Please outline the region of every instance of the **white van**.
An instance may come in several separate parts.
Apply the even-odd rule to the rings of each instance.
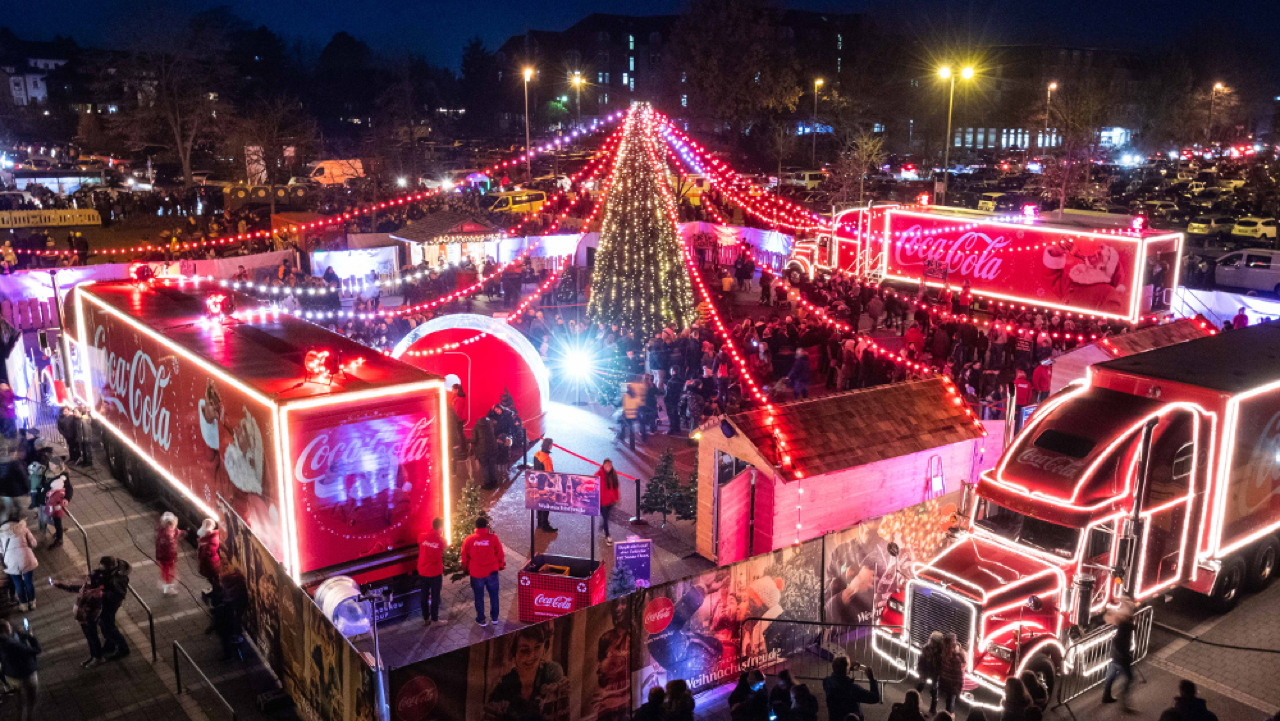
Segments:
[[[331,160],[319,161],[312,166],[309,176],[310,181],[320,185],[343,185],[349,180],[365,177],[362,161],[358,159],[350,159],[346,160]]]
[[[1247,249],[1226,254],[1218,258],[1214,277],[1216,285],[1272,292],[1280,296],[1280,251],[1264,249]]]

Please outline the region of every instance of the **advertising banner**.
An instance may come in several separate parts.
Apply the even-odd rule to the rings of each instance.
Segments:
[[[525,473],[525,507],[530,510],[549,511],[587,516],[600,516],[600,490],[596,476],[546,472],[530,470]]]
[[[801,637],[773,621],[820,621],[821,542],[812,541],[722,567],[691,578],[655,587],[632,597],[643,599],[639,629],[639,659],[633,704],[641,704],[640,691],[676,679],[685,679],[693,691],[735,680],[741,671],[772,666],[797,650]]]
[[[332,268],[341,280],[358,279],[367,281],[398,277],[399,266],[396,247],[375,247],[355,250],[315,251],[311,253],[311,264],[312,274],[318,277],[324,275],[327,269]]]
[[[208,372],[172,348],[135,329],[90,300],[81,301],[84,314],[83,325],[91,378],[89,397],[102,419],[128,438],[179,483],[200,512],[216,517],[215,500],[220,494],[253,529],[275,558],[283,558],[282,506],[278,494],[272,408]]]
[[[825,623],[852,625],[872,624],[878,620],[891,595],[914,576],[913,563],[932,557],[944,544],[947,529],[953,524],[961,496],[957,491],[826,536],[824,545],[825,587],[822,593]],[[897,544],[897,555],[890,553],[889,543]]]
[[[302,572],[397,548],[415,545],[420,534],[430,528],[431,520],[442,515],[442,473],[437,390],[416,392],[407,398],[385,402],[345,404],[287,414],[298,530],[297,547]]]
[[[222,550],[224,586],[231,593],[244,593],[247,601],[242,619],[245,633],[295,702],[300,717],[308,721],[374,721],[375,674],[363,656],[343,637],[304,591],[292,582],[288,575],[239,516],[223,505],[227,538]]]
[[[1016,224],[978,223],[965,218],[894,210],[889,212],[889,229],[894,242],[888,246],[886,257],[887,276],[914,280],[924,277],[959,288],[968,283],[974,292],[1046,306],[1127,318],[1137,313],[1134,302],[1142,268],[1135,265],[1146,260],[1136,256],[1141,244],[1134,238],[1083,233],[1075,234]]]

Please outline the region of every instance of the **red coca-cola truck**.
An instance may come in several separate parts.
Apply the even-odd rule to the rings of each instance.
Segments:
[[[1274,578],[1280,547],[1280,327],[1266,323],[1094,365],[1085,380],[1046,400],[990,471],[983,473],[954,542],[925,564],[888,601],[882,621],[901,630],[880,629],[876,643],[884,650],[908,649],[914,658],[933,631],[954,632],[965,650],[971,683],[997,694],[1006,676],[1031,669],[1052,687],[1059,681],[1100,681],[1109,627],[1098,619],[1106,607],[1123,597],[1140,603],[1177,587],[1199,592],[1221,606],[1232,606],[1246,590],[1263,588]]]
[[[113,474],[139,495],[160,494],[188,520],[219,516],[219,497],[223,497],[297,580],[305,584],[340,571],[366,581],[397,574],[412,558],[418,537],[437,516],[449,523],[449,466],[444,380],[297,318],[253,310],[260,303],[207,282],[156,280],[141,283],[113,282],[77,286],[66,301],[67,340],[72,360],[72,389],[100,421]],[[228,316],[224,311],[233,301],[241,309]]]
[[[996,302],[1022,304],[1133,322],[1152,314],[1167,312],[1179,278],[1183,235],[1177,232],[1107,226],[1104,221],[1115,216],[1068,215],[1066,221],[1039,217],[999,216],[953,208],[880,206],[843,215],[837,234],[798,240],[787,266],[792,272],[810,275],[837,270],[937,288],[969,289],[975,297]]]

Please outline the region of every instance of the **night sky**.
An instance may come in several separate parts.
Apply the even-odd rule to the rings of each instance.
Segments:
[[[495,0],[447,2],[428,0],[86,0],[0,1],[0,26],[7,26],[26,39],[47,39],[58,33],[70,35],[83,45],[127,47],[140,36],[139,25],[172,26],[196,11],[223,4],[253,23],[265,24],[290,41],[299,40],[316,51],[337,31],[346,30],[383,53],[414,52],[433,62],[456,68],[462,43],[479,34],[492,48],[525,29],[561,30],[589,13],[658,14],[679,12],[685,0]],[[789,0],[788,6],[800,9],[839,12],[869,12],[886,23],[900,22],[919,33],[953,42],[1021,43],[1043,41],[1109,47],[1128,47],[1161,44],[1180,39],[1213,36],[1215,43],[1257,43],[1258,52],[1280,59],[1276,35],[1280,30],[1280,2],[1273,0],[938,0]]]

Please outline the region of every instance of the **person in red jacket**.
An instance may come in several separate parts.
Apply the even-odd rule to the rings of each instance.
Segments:
[[[618,475],[610,459],[605,458],[596,474],[596,478],[600,492],[600,514],[602,519],[605,541],[606,545],[612,545],[609,526],[609,515],[612,508],[620,501],[620,488]]]
[[[1038,403],[1046,399],[1050,392],[1051,386],[1052,361],[1046,360],[1036,366],[1033,372],[1031,381],[1034,394],[1034,401]]]
[[[421,535],[418,543],[419,551],[417,567],[422,593],[422,603],[421,608],[423,621],[428,625],[439,620],[439,612],[443,579],[443,554],[446,544],[441,532],[443,519],[435,518],[432,522],[432,529]]]
[[[1025,371],[1017,369],[1014,383],[1015,399],[1015,406],[1019,409],[1032,403],[1032,384],[1026,377]]]
[[[490,617],[495,625],[499,619],[499,571],[505,569],[505,557],[503,545],[497,536],[488,529],[489,523],[488,518],[480,517],[475,520],[475,532],[465,539],[462,546],[460,560],[462,568],[470,577],[470,583],[473,592],[478,624],[483,627],[487,625],[484,612],[484,592],[488,591],[490,603]]]

